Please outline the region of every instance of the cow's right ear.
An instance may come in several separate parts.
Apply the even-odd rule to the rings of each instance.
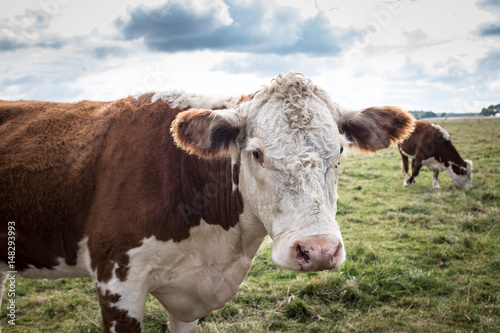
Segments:
[[[414,119],[412,115],[396,107],[388,106],[383,107],[373,107],[365,109],[361,111],[349,112],[342,114],[339,121],[339,130],[358,148],[365,151],[374,151],[379,149],[386,148],[403,140],[410,135],[414,128]]]
[[[178,114],[172,124],[171,131],[176,145],[188,152],[203,158],[210,159],[231,156],[231,150],[236,148],[237,138],[241,130],[241,120],[234,111],[224,110],[219,110],[215,111],[203,109],[190,109]]]

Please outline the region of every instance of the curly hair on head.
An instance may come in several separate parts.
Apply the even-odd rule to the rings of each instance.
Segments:
[[[294,72],[286,72],[281,74],[273,80],[271,86],[265,88],[264,91],[284,100],[284,109],[286,116],[291,128],[302,128],[309,124],[313,116],[313,112],[306,105],[306,98],[310,96],[319,89],[312,81],[304,77],[303,74]]]

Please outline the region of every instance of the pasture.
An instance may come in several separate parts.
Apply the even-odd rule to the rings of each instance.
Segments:
[[[200,320],[199,332],[491,332],[500,330],[500,119],[484,119],[432,120],[446,129],[462,157],[473,160],[473,190],[458,190],[447,173],[440,173],[440,190],[432,190],[432,173],[423,167],[416,184],[404,189],[399,154],[394,147],[371,154],[347,151],[341,163],[337,220],[341,226],[347,253],[347,260],[339,270],[326,272],[301,274],[276,268],[271,262],[269,242],[265,242],[239,292],[224,308]],[[6,314],[7,294],[3,300],[0,321],[3,332],[101,332],[100,313],[96,292],[91,279],[31,280],[16,277],[16,326],[8,325]],[[149,296],[143,326],[144,332],[168,332],[166,312],[157,301]]]

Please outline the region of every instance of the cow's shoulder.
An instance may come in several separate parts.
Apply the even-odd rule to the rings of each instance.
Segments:
[[[417,136],[425,134],[426,135],[427,135],[431,132],[434,132],[433,127],[431,122],[424,120],[417,120],[415,123],[415,129],[413,133],[413,135]]]
[[[224,158],[211,160],[199,158],[186,152],[175,145],[170,131],[171,123],[179,113],[193,105],[174,103],[167,98],[155,98],[151,93],[137,97],[131,97],[115,102],[106,109],[106,114],[115,119],[114,124],[107,134],[106,144],[102,148],[99,168],[96,175],[94,201],[86,230],[89,241],[92,269],[96,270],[99,280],[110,280],[113,270],[123,279],[127,276],[129,262],[126,253],[132,249],[141,246],[144,240],[152,238],[163,243],[178,243],[192,237],[191,229],[203,223],[218,226],[227,231],[238,223],[243,207],[241,195],[233,185],[233,175],[238,166],[232,164],[230,159]],[[119,267],[118,271],[108,264],[105,259],[110,257]],[[113,251],[102,251],[103,246]],[[177,102],[183,97],[177,96]]]
[[[430,122],[425,120],[417,120],[415,129],[414,134],[416,136],[420,136],[422,135],[436,139],[440,138],[445,141],[449,141],[450,139],[448,132],[441,126]]]

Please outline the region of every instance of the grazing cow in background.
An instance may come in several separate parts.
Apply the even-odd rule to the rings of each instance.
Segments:
[[[195,332],[198,319],[223,306],[236,294],[264,237],[269,234],[272,240],[272,260],[279,267],[302,272],[334,269],[341,265],[346,256],[340,229],[336,221],[338,166],[343,145],[349,141],[366,152],[384,148],[405,138],[413,128],[413,117],[395,107],[376,107],[347,112],[331,101],[327,93],[299,74],[287,72],[275,78],[270,86],[246,97],[216,100],[177,91],[130,97],[114,102],[81,102],[72,104],[26,101],[0,103],[0,278],[3,282],[10,270],[31,278],[93,277],[98,293],[105,332],[140,332],[147,293],[152,293],[168,311],[171,332]],[[8,228],[11,224],[15,230],[15,260],[8,253]]]
[[[404,186],[407,187],[414,182],[422,166],[427,166],[433,173],[433,188],[439,188],[438,177],[439,172],[447,170],[456,186],[460,188],[468,189],[472,188],[472,162],[468,160],[463,160],[452,143],[448,134],[441,126],[422,120],[417,120],[414,132],[405,140],[397,145],[402,159],[403,171],[405,174]],[[412,176],[409,175],[408,164],[408,158],[412,158]]]

